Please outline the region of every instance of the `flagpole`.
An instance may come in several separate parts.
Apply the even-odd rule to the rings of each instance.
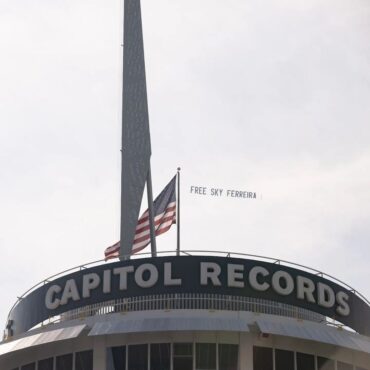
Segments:
[[[155,234],[154,215],[153,198],[152,185],[151,172],[151,168],[149,164],[149,168],[147,178],[147,191],[148,201],[149,221],[150,229],[151,247],[151,251],[152,257],[157,257],[156,238]]]
[[[180,254],[180,172],[181,168],[179,166],[177,169],[177,201],[176,214],[177,234],[177,248],[176,253],[178,257]]]

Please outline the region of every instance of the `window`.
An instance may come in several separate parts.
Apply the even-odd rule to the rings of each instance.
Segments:
[[[147,370],[148,366],[148,346],[149,345],[146,344],[142,345],[130,345],[128,348],[128,369],[133,370]]]
[[[315,359],[314,355],[307,354],[301,353],[297,353],[297,370],[315,370]]]
[[[275,360],[276,366],[275,370],[294,370],[294,352],[290,351],[282,350],[276,350],[275,353]]]
[[[93,370],[93,352],[94,351],[90,350],[89,351],[77,352],[75,358],[75,370]]]
[[[253,369],[256,370],[273,370],[273,352],[272,348],[262,347],[253,347]]]
[[[173,346],[174,351],[173,360],[173,370],[192,370],[193,366],[193,347],[192,343],[175,343]]]
[[[335,370],[335,367],[334,360],[332,360],[325,358],[321,357],[317,357],[318,370]]]
[[[112,347],[107,349],[107,370],[125,370],[126,366],[126,348],[127,347],[124,346],[120,347]]]
[[[21,370],[35,370],[35,363],[31,363],[23,366],[21,366]]]
[[[73,355],[71,354],[68,354],[64,355],[56,357],[56,370],[72,370],[73,360]]]
[[[199,370],[216,370],[216,344],[214,343],[197,343],[196,346],[196,369]]]
[[[162,344],[151,344],[150,353],[150,370],[170,370],[171,364],[171,347],[169,343],[166,343]]]
[[[54,360],[53,358],[49,358],[47,359],[43,359],[45,360],[38,361],[38,370],[53,370]]]
[[[237,370],[238,366],[238,345],[228,344],[219,344],[218,348],[219,370]]]
[[[339,362],[338,360],[337,365],[337,370],[353,370],[353,366],[347,363]]]

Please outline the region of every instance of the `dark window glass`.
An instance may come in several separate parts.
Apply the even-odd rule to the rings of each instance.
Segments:
[[[337,365],[337,370],[353,370],[353,365],[351,365],[347,363],[339,362],[338,360]]]
[[[307,354],[301,353],[297,353],[297,370],[315,370],[315,359],[314,355]]]
[[[219,370],[237,370],[238,366],[238,345],[228,344],[219,344],[218,349],[219,366]]]
[[[125,370],[126,368],[126,348],[127,347],[124,346],[120,347],[112,347],[107,349],[107,370]]]
[[[174,350],[173,363],[173,370],[192,370],[193,366],[193,347],[192,343],[175,343],[173,346]]]
[[[150,353],[150,370],[170,370],[170,358],[171,356],[170,345],[169,343],[165,343],[163,344],[151,344]]]
[[[148,366],[148,346],[149,345],[146,344],[142,345],[130,345],[128,348],[128,369],[133,370],[147,370]]]
[[[38,362],[38,370],[53,370],[53,358],[47,358],[49,359],[45,359]]]
[[[94,351],[90,350],[89,351],[77,352],[75,356],[75,370],[93,370],[93,352]]]
[[[65,355],[64,355],[56,357],[56,370],[72,370],[73,355],[71,354],[67,354]]]
[[[272,348],[262,347],[253,347],[253,369],[256,370],[273,370],[273,352]]]
[[[294,352],[290,351],[282,350],[276,350],[275,353],[275,360],[276,366],[275,370],[294,370]]]
[[[192,356],[193,351],[193,347],[192,343],[175,343],[174,346],[174,355],[177,356]]]
[[[335,370],[335,367],[334,360],[332,360],[325,358],[321,357],[317,357],[318,370]]]
[[[196,346],[196,369],[199,370],[215,370],[216,368],[216,344],[212,343],[197,343]]]
[[[21,370],[35,370],[35,363],[31,363],[23,366],[21,366]]]

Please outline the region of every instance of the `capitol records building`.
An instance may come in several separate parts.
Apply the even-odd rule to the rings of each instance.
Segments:
[[[54,276],[33,287],[21,297],[10,310],[3,340],[0,344],[0,370],[7,370],[370,370],[370,302],[344,283],[315,270],[283,261],[230,253],[190,252],[167,253],[155,258],[140,255],[130,260],[107,263],[103,261],[82,266]]]

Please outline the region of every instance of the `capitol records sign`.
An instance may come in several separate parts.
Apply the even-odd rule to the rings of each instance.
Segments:
[[[139,297],[157,294],[189,293],[216,294],[264,299],[303,308],[336,320],[352,328],[362,334],[370,335],[370,307],[365,301],[344,287],[320,276],[282,265],[255,260],[225,257],[207,256],[177,256],[139,259],[105,264],[83,270],[61,277],[38,288],[18,302],[9,316],[8,329],[15,335],[26,331],[47,319],[81,307],[128,297]]]

